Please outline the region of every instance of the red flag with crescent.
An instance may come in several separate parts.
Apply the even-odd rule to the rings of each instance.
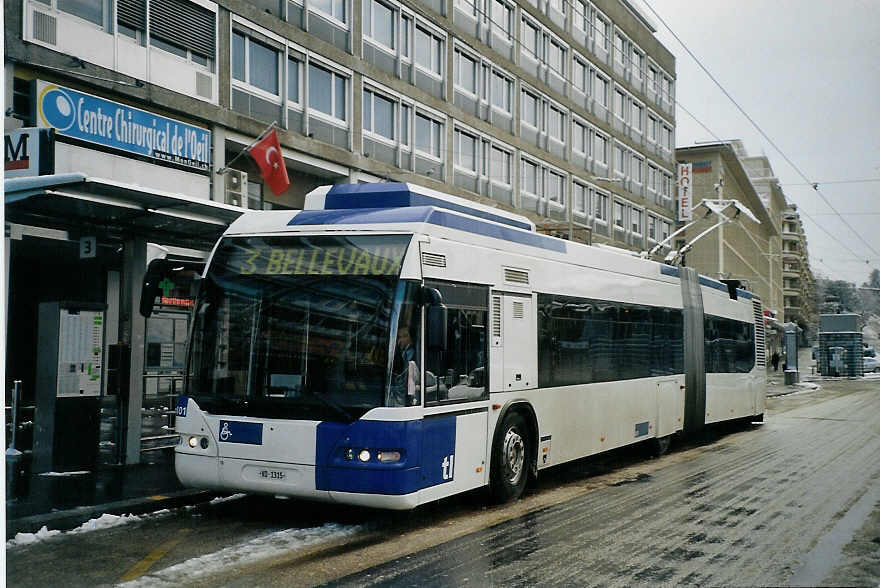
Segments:
[[[276,196],[287,190],[290,185],[289,179],[282,155],[276,130],[273,130],[248,150],[260,169],[265,182]]]

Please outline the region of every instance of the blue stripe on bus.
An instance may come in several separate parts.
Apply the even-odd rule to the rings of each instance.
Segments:
[[[322,422],[317,426],[315,484],[317,490],[376,494],[401,495],[415,492],[423,488],[454,480],[454,459],[456,428],[456,417],[448,416],[427,421],[420,420],[399,422],[375,421],[356,421],[350,424],[330,422]],[[380,464],[376,455],[383,450],[401,452],[401,462]],[[362,449],[370,451],[370,460],[364,463],[357,458]],[[353,460],[345,459],[348,448],[352,450]]]
[[[431,206],[448,209],[478,217],[491,221],[531,231],[533,227],[528,223],[465,205],[411,191],[406,183],[374,183],[370,184],[341,184],[332,186],[325,197],[324,209],[354,209]]]
[[[455,214],[430,206],[347,210],[304,210],[299,212],[288,222],[288,226],[351,224],[427,223],[459,230],[556,252],[565,253],[567,250],[565,241],[542,235]]]
[[[727,286],[723,283],[712,280],[704,276],[700,276],[700,284],[709,287],[729,293]],[[676,267],[663,264],[660,267],[661,274],[676,277],[680,277],[680,270]],[[747,299],[752,299],[754,295],[750,292],[739,288],[736,291],[738,296]]]

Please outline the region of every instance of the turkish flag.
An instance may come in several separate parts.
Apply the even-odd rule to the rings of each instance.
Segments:
[[[260,169],[264,180],[276,196],[288,189],[290,182],[281,152],[276,130],[273,129],[269,134],[249,149],[249,153],[253,157]]]

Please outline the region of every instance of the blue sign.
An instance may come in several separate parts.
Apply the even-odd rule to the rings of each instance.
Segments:
[[[254,423],[222,420],[220,422],[219,438],[221,442],[262,445],[263,424],[259,423]]]
[[[40,81],[37,88],[38,125],[55,127],[57,134],[101,145],[125,152],[149,157],[205,171],[210,168],[211,134],[208,130],[115,102],[56,85]]]

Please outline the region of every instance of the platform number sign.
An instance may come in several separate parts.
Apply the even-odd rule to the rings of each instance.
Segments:
[[[96,241],[96,237],[92,236],[80,237],[79,243],[80,259],[95,258],[97,246]]]

